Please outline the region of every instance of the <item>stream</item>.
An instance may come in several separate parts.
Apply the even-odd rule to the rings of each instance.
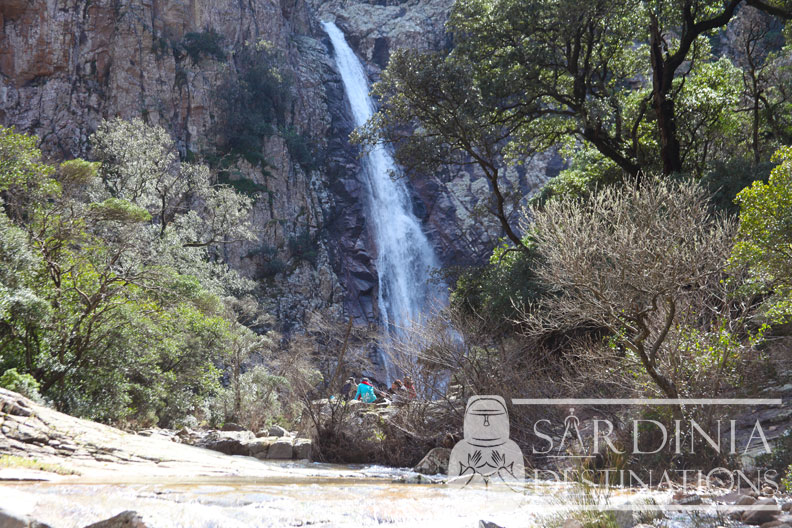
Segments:
[[[90,478],[73,477],[51,482],[7,482],[0,484],[0,506],[19,514],[28,515],[55,528],[80,528],[127,510],[139,512],[149,528],[272,527],[296,526],[363,527],[386,525],[396,527],[478,527],[481,520],[507,527],[542,526],[562,518],[571,501],[568,492],[544,482],[529,483],[529,491],[523,496],[505,488],[461,490],[438,484],[405,484],[418,476],[409,470],[372,466],[346,466],[301,462],[262,462],[262,477],[215,477],[173,478],[166,477]],[[612,505],[636,498],[635,494],[626,493],[609,499]]]

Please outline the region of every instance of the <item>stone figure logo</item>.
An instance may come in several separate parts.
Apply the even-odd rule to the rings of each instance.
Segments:
[[[516,443],[509,438],[510,428],[508,413],[503,397],[494,395],[471,396],[467,403],[464,421],[464,438],[455,445],[449,458],[449,485],[461,488],[472,486],[483,486],[488,489],[492,486],[506,486],[516,491],[522,491],[525,479],[525,471],[522,452]]]

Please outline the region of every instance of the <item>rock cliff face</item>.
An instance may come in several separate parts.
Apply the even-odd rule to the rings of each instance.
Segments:
[[[3,0],[0,4],[0,124],[40,136],[44,152],[53,158],[90,157],[89,137],[103,118],[141,118],[171,131],[183,156],[202,155],[219,146],[218,127],[224,116],[217,92],[226,79],[239,75],[238,56],[247,43],[266,40],[278,51],[279,69],[293,79],[289,107],[285,109],[287,128],[307,139],[321,161],[308,168],[282,132],[261,140],[266,169],[238,160],[229,172],[232,178],[267,190],[257,195],[252,218],[260,233],[257,241],[227,248],[225,257],[233,267],[262,282],[266,307],[286,331],[304,326],[310,312],[322,310],[332,316],[351,316],[363,322],[376,320],[376,273],[358,171],[357,151],[346,140],[352,128],[340,78],[335,68],[331,48],[318,20],[334,19],[368,66],[374,80],[394,49],[404,46],[435,49],[450,45],[443,29],[452,0],[122,0]],[[444,265],[476,262],[486,256],[498,234],[497,227],[473,215],[486,183],[474,173],[443,175],[449,185],[439,185],[439,176],[428,176],[415,182],[416,207]],[[218,35],[222,54],[191,55],[186,44],[197,36]],[[520,187],[527,190],[546,177],[547,160],[513,174]],[[305,256],[305,244],[316,250]]]

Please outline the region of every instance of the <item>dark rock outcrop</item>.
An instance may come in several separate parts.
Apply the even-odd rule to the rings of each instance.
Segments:
[[[84,528],[147,528],[147,526],[140,515],[133,511],[124,511],[113,517],[87,526]]]

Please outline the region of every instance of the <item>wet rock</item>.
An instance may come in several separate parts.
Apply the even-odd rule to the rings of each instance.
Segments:
[[[788,511],[792,510],[792,502],[786,502],[788,503],[784,503],[782,507],[782,511],[786,512],[790,512]]]
[[[415,472],[427,475],[434,475],[440,473],[447,474],[450,454],[451,450],[443,447],[438,447],[431,450],[427,454],[413,469]]]
[[[131,511],[125,511],[111,518],[87,526],[84,528],[147,528],[147,526],[137,512]]]
[[[774,520],[775,518],[781,511],[774,498],[764,498],[757,501],[752,506],[755,508],[764,507],[769,509],[754,509],[745,511],[741,517],[742,522],[752,525],[760,525]]]
[[[312,459],[313,444],[311,440],[309,439],[300,438],[300,439],[295,440],[293,448],[293,459]]]
[[[287,437],[279,438],[279,439],[269,446],[267,457],[269,459],[292,459],[293,455],[293,445],[291,439]]]
[[[280,437],[287,436],[289,433],[286,429],[278,425],[274,425],[269,428],[269,435],[267,436]]]
[[[714,500],[719,503],[733,505],[749,505],[754,503],[756,499],[744,494],[737,492],[733,492],[717,497],[715,497]]]
[[[674,501],[674,504],[690,506],[688,505],[701,505],[702,501],[701,497],[695,494],[688,494],[690,495],[685,495],[681,497]]]

